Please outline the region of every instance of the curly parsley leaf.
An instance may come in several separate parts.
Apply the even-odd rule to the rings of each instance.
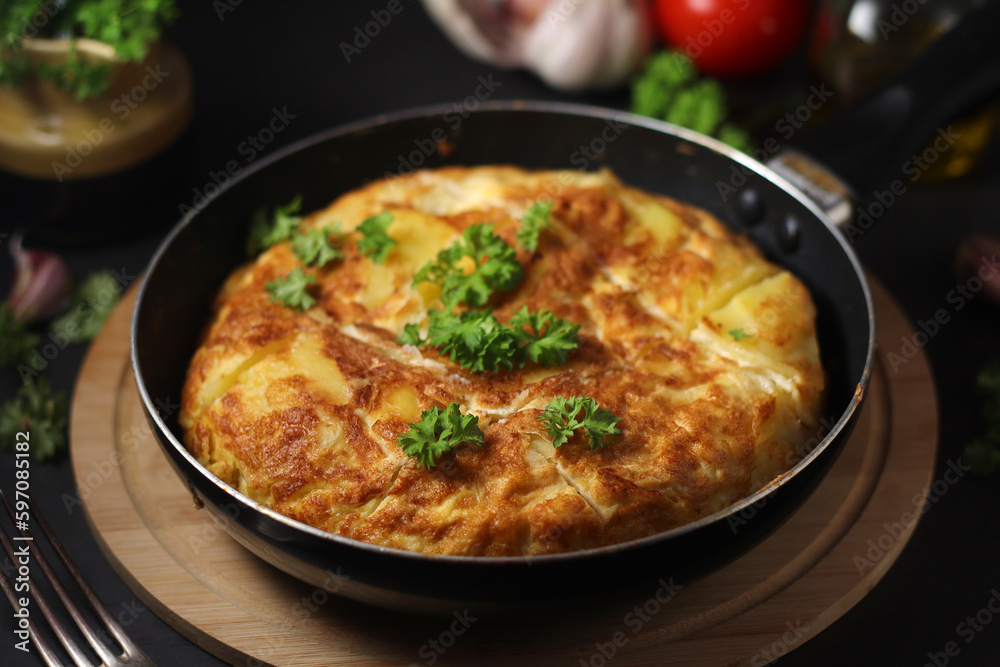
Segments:
[[[621,432],[615,425],[621,420],[605,409],[600,407],[593,398],[574,396],[569,398],[563,397],[556,397],[548,404],[540,418],[553,438],[553,446],[558,447],[566,443],[569,437],[578,429],[583,429],[588,437],[591,451],[605,446],[605,436],[617,434]]]
[[[69,342],[76,343],[92,340],[98,334],[120,300],[122,289],[121,284],[108,269],[91,274],[80,286],[73,296],[70,306],[66,312],[51,323],[51,329]]]
[[[499,322],[493,313],[487,310],[472,310],[459,313],[443,310],[430,310],[427,337],[422,337],[416,324],[407,324],[398,340],[401,344],[438,348],[439,352],[464,368],[476,372],[493,372],[525,367],[529,359],[546,367],[565,363],[568,353],[577,348],[579,326],[557,318],[550,312],[529,313],[526,306],[514,315],[506,325]]]
[[[737,329],[731,329],[727,331],[732,338],[737,342],[744,339],[753,337],[753,334],[745,333],[745,327]]]
[[[517,234],[517,243],[526,250],[533,253],[537,250],[541,232],[551,226],[550,215],[554,205],[552,201],[539,201],[532,204],[526,212],[522,220],[522,225]]]
[[[307,288],[311,285],[316,283],[316,279],[313,275],[305,273],[301,267],[297,267],[283,277],[267,283],[266,288],[271,295],[271,301],[275,303],[279,302],[286,306],[304,311],[315,305],[316,299],[309,294]]]
[[[424,282],[436,283],[441,289],[441,300],[449,308],[464,303],[473,307],[485,306],[494,290],[512,290],[523,280],[523,270],[516,258],[516,250],[494,233],[491,224],[475,224],[466,229],[459,241],[440,252],[435,260],[425,265],[418,271],[413,280],[414,285]]]
[[[303,218],[295,214],[299,212],[302,202],[302,195],[297,195],[289,204],[276,208],[269,216],[266,209],[258,209],[254,216],[248,235],[246,248],[248,257],[254,257],[262,251],[276,244],[289,239]]]
[[[575,350],[579,344],[578,334],[580,326],[559,318],[549,311],[530,313],[526,306],[514,314],[508,323],[523,346],[522,351],[531,361],[546,366],[557,366],[566,363],[569,353]]]
[[[376,215],[368,218],[357,227],[357,231],[363,235],[357,243],[359,249],[365,256],[370,257],[377,265],[385,262],[388,254],[397,244],[386,232],[394,220],[393,215],[386,210]]]
[[[13,310],[7,303],[0,304],[0,368],[12,368],[26,359],[28,355],[40,342],[40,337],[28,329],[26,324],[16,319]]]
[[[336,246],[331,243],[330,238],[338,232],[339,224],[319,229],[311,229],[304,233],[296,231],[291,234],[291,247],[294,254],[307,266],[315,266],[321,268],[330,262],[344,257],[343,253]]]
[[[68,418],[68,406],[65,392],[52,393],[47,379],[43,376],[35,378],[28,377],[13,400],[0,405],[0,444],[5,448],[12,448],[17,441],[17,433],[24,431],[30,432],[29,450],[33,458],[42,461],[53,458],[67,448],[66,429]]]
[[[989,475],[1000,469],[1000,359],[996,359],[983,366],[977,375],[976,382],[977,393],[983,397],[982,414],[985,424],[985,429],[982,435],[966,445],[961,458],[976,474]]]
[[[464,443],[483,447],[484,435],[478,424],[478,415],[462,415],[458,403],[451,403],[443,410],[436,406],[423,412],[419,423],[411,424],[408,432],[397,437],[397,442],[406,454],[417,459],[417,465],[430,470],[438,461],[443,454]]]

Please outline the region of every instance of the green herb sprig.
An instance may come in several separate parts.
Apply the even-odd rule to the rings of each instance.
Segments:
[[[248,235],[246,249],[248,257],[254,257],[264,250],[276,244],[290,239],[292,235],[302,220],[301,216],[296,215],[300,210],[303,199],[302,195],[298,195],[287,205],[276,207],[270,215],[266,208],[258,209],[255,214]]]
[[[268,282],[265,287],[271,295],[271,301],[275,303],[281,303],[286,306],[304,311],[308,310],[318,301],[308,293],[308,287],[317,282],[314,275],[306,273],[301,267],[297,267],[283,277]]]
[[[457,313],[438,309],[430,311],[427,337],[421,336],[418,325],[408,324],[399,340],[400,344],[438,348],[441,354],[449,357],[452,361],[473,372],[492,372],[524,367],[530,361],[546,366],[560,365],[566,362],[569,353],[577,348],[579,326],[558,318],[549,311],[531,313],[524,306],[504,326],[489,310],[474,310]]]
[[[417,459],[417,465],[429,470],[434,467],[445,453],[462,444],[467,444],[482,448],[484,441],[484,435],[478,424],[479,418],[475,415],[462,415],[458,403],[451,403],[443,410],[436,406],[423,412],[418,423],[410,425],[409,431],[397,437],[397,442],[406,454]]]
[[[0,444],[6,449],[12,448],[17,441],[17,433],[23,431],[30,432],[29,450],[32,457],[39,461],[44,461],[55,457],[68,447],[65,434],[68,417],[67,399],[64,392],[53,393],[45,376],[40,376],[36,378],[27,377],[18,391],[16,397],[0,406]]]
[[[582,429],[589,439],[590,450],[605,447],[605,437],[622,432],[615,426],[621,419],[605,409],[600,407],[594,399],[589,397],[574,396],[572,397],[556,397],[548,404],[540,418],[553,439],[552,444],[557,448],[566,443],[571,435],[578,429]]]
[[[523,270],[516,258],[516,250],[494,233],[492,224],[474,224],[466,229],[459,241],[439,252],[435,260],[425,265],[418,271],[413,280],[414,285],[424,282],[436,283],[441,289],[441,300],[448,309],[462,303],[475,307],[484,307],[495,290],[512,290],[523,280]],[[465,258],[471,259],[471,271],[467,276]]]
[[[376,215],[368,218],[358,226],[357,230],[362,236],[357,243],[359,250],[367,257],[377,264],[385,263],[389,252],[398,244],[387,233],[388,229],[394,220],[394,216],[388,211],[384,211]]]
[[[554,203],[550,201],[543,201],[534,202],[528,209],[522,219],[522,224],[517,233],[517,242],[523,248],[532,253],[536,251],[539,243],[541,233],[551,226],[550,216]]]

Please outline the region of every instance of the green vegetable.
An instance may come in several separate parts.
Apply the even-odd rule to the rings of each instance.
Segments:
[[[1000,359],[995,359],[984,366],[977,375],[977,393],[983,397],[982,413],[986,426],[983,435],[968,443],[964,449],[962,459],[977,474],[988,475],[1000,470]]]
[[[37,460],[42,461],[53,458],[66,449],[67,443],[65,432],[68,420],[68,409],[66,397],[63,392],[52,393],[47,379],[42,375],[36,379],[28,377],[19,390],[16,397],[0,406],[0,446],[6,449],[12,449],[18,440],[16,434],[25,430],[30,434],[28,442],[31,456]]]
[[[520,354],[543,366],[556,366],[564,364],[567,360],[568,354],[576,349],[579,343],[578,334],[580,326],[558,318],[548,310],[529,314],[526,305],[512,317],[508,324],[513,330],[518,341]],[[522,359],[521,366],[525,365]]]
[[[362,234],[362,238],[358,240],[358,248],[365,256],[369,257],[377,264],[383,263],[386,259],[388,254],[396,245],[396,241],[387,235],[387,230],[394,220],[392,214],[387,211],[383,212],[366,219],[357,227],[357,231]]]
[[[5,303],[0,305],[0,368],[11,368],[26,359],[28,354],[39,344],[41,337],[27,329],[26,324],[16,319],[12,307]]]
[[[271,215],[263,208],[256,211],[248,236],[246,249],[248,257],[254,257],[262,251],[280,242],[290,239],[293,233],[301,222],[302,217],[295,215],[300,209],[302,201],[302,195],[297,195],[290,203],[282,207],[276,207]]]
[[[690,59],[680,52],[660,51],[648,60],[644,69],[633,81],[631,110],[635,113],[686,127],[715,137],[740,150],[747,151],[752,148],[749,136],[735,125],[724,122],[728,114],[725,94],[720,84],[714,79],[699,77]]]
[[[493,226],[489,224],[476,224],[466,229],[458,242],[439,252],[436,260],[427,264],[418,271],[413,280],[414,286],[424,281],[440,285],[442,302],[449,308],[462,303],[475,307],[485,306],[494,290],[512,290],[523,280],[523,270],[516,258],[516,251],[493,232]],[[467,257],[472,262],[462,262]]]
[[[450,403],[445,410],[435,407],[423,412],[419,423],[411,424],[408,432],[397,437],[398,444],[406,454],[417,458],[417,464],[429,470],[435,465],[443,454],[464,443],[482,448],[485,436],[478,425],[478,416],[461,414],[458,403]]]
[[[316,283],[316,279],[313,275],[305,273],[301,267],[297,267],[284,277],[267,283],[266,288],[271,295],[271,301],[275,303],[279,302],[286,306],[304,311],[309,309],[316,303],[316,299],[310,295],[307,290],[308,286]]]
[[[583,429],[588,437],[591,451],[605,446],[605,436],[617,434],[621,432],[616,426],[620,419],[598,405],[594,398],[576,396],[568,398],[560,397],[554,398],[548,405],[540,418],[553,438],[553,447],[559,447],[566,443],[569,437],[578,429]]]
[[[516,367],[523,368],[529,360],[547,366],[565,363],[568,353],[577,348],[579,326],[557,318],[551,312],[529,313],[525,306],[514,315],[506,326],[498,321],[491,311],[485,310],[466,311],[459,314],[443,310],[432,310],[429,314],[429,328],[426,338],[422,337],[416,324],[407,324],[398,342],[419,347],[435,347],[452,361],[474,372],[510,370]]]
[[[0,4],[0,45],[4,54],[0,61],[0,83],[18,87],[34,73],[53,82],[61,89],[74,94],[79,100],[102,95],[109,85],[111,70],[109,65],[88,62],[87,57],[79,55],[74,44],[65,63],[57,65],[42,65],[36,69],[20,46],[26,37],[64,37],[93,39],[110,45],[121,60],[127,62],[140,62],[146,57],[150,44],[159,40],[161,29],[175,20],[177,13],[174,0],[68,0],[64,2],[49,0],[10,0]]]
[[[522,221],[522,225],[517,234],[517,243],[526,250],[533,253],[537,250],[540,233],[551,226],[550,215],[554,204],[550,201],[539,201],[534,203],[528,208]]]
[[[754,337],[752,334],[745,333],[745,328],[741,328],[737,329],[732,329],[728,330],[729,335],[737,342],[743,339]]]
[[[343,253],[330,242],[330,237],[338,232],[339,224],[321,229],[311,229],[304,233],[294,231],[291,237],[291,247],[295,255],[307,266],[322,267],[334,260],[343,258]]]
[[[80,286],[73,296],[70,306],[65,313],[51,322],[51,330],[70,342],[76,343],[91,340],[98,334],[120,300],[122,288],[120,283],[109,270],[103,270],[91,274]]]

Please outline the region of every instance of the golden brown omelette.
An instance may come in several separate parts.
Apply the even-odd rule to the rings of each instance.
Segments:
[[[299,231],[340,224],[342,259],[305,271],[317,280],[309,289],[317,303],[304,312],[273,301],[266,285],[302,265],[286,241],[275,244],[230,276],[216,299],[213,316],[188,371],[180,415],[188,448],[211,472],[249,498],[305,524],[369,543],[433,554],[520,556],[578,550],[647,536],[708,516],[756,491],[795,464],[819,419],[825,378],[818,355],[814,305],[802,283],[700,209],[624,186],[610,172],[532,172],[503,166],[433,170],[377,182],[340,197],[332,205],[301,220]],[[417,271],[477,223],[489,223],[517,252],[525,277],[515,290],[495,293],[488,304],[502,323],[523,307],[548,311],[579,326],[579,346],[562,366],[527,365],[510,371],[472,373],[434,350],[397,343],[406,323],[426,327],[429,310],[440,305],[438,285],[412,281]],[[402,451],[397,440],[427,409],[454,404],[479,417],[483,446],[455,448],[428,470]],[[594,451],[575,437],[557,449],[539,417],[551,398],[587,395],[619,418],[618,433]],[[396,243],[381,264],[360,252],[355,239],[361,221],[387,211],[393,217],[386,234]],[[539,201],[551,202],[550,227],[541,233],[535,253],[518,247],[516,239],[527,209]]]

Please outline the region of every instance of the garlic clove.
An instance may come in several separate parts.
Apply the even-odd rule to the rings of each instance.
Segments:
[[[998,257],[1000,253],[1000,237],[987,235],[973,235],[966,238],[960,245],[956,253],[955,268],[958,278],[963,281],[970,282],[974,280],[981,284],[981,297],[993,303],[1000,305],[1000,261]],[[972,291],[971,284],[968,289]]]
[[[552,87],[566,91],[603,90],[622,85],[653,49],[653,24],[647,0],[423,0],[426,10],[454,43],[468,55],[504,67],[528,67]]]
[[[11,240],[10,251],[15,263],[15,274],[13,287],[5,302],[11,307],[16,320],[27,323],[50,318],[65,310],[69,306],[72,287],[72,275],[67,263],[59,256],[51,252],[39,250],[28,250],[23,248],[23,240],[20,234],[15,234]]]

